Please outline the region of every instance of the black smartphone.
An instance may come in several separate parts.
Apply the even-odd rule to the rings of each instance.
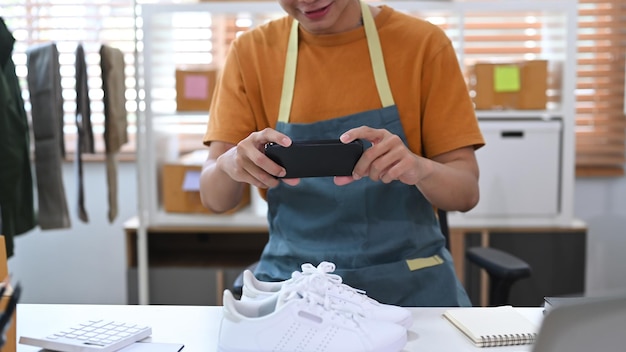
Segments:
[[[364,149],[362,140],[358,140],[345,144],[338,140],[329,140],[293,141],[290,147],[284,147],[275,143],[268,143],[265,147],[265,154],[272,160],[286,169],[286,174],[284,178],[322,177],[329,176],[350,176]]]

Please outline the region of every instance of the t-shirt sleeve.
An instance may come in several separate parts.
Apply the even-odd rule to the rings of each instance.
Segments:
[[[424,156],[431,157],[463,147],[472,146],[477,149],[484,145],[484,140],[477,121],[472,101],[455,52],[452,43],[448,42],[425,63],[421,90],[425,94],[421,96],[423,109],[422,128],[422,145]]]
[[[241,70],[240,59],[236,45],[232,44],[223,67],[219,74],[209,113],[209,118],[206,132],[203,139],[204,145],[209,145],[211,141],[220,141],[235,144],[245,138],[251,133],[256,130],[256,125],[250,103],[247,97],[246,90]]]

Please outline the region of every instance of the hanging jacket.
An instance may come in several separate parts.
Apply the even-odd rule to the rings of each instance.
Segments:
[[[117,181],[117,155],[124,144],[128,142],[127,129],[127,116],[125,92],[126,92],[125,79],[125,64],[122,50],[102,44],[100,52],[103,88],[104,95],[105,125],[104,137],[105,143],[107,178],[109,207],[108,218],[110,222],[114,221],[118,214]]]
[[[35,149],[35,167],[37,183],[38,207],[38,224],[41,230],[67,228],[71,226],[63,181],[62,166],[65,151],[63,137],[63,99],[61,91],[59,56],[56,44],[52,43],[46,43],[27,49],[28,84],[30,96],[32,121]]]
[[[1,17],[0,19],[0,208],[1,220],[0,233],[5,236],[6,249],[8,258],[13,255],[14,243],[13,237],[33,229],[36,225],[36,219],[34,207],[34,193],[30,159],[30,147],[29,127],[19,84],[15,71],[15,66],[11,57],[15,40]]]
[[[83,170],[82,153],[95,153],[94,140],[91,119],[90,101],[89,94],[87,68],[85,60],[85,53],[82,44],[78,44],[75,55],[76,81],[76,110],[75,121],[77,129],[77,136],[75,156],[74,160],[76,173],[77,201],[77,210],[79,219],[85,223],[89,222],[88,214],[85,205],[85,193]]]

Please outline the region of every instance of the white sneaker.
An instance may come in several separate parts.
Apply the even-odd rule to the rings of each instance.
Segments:
[[[301,287],[304,291],[314,292],[320,295],[329,297],[335,306],[341,309],[362,315],[367,318],[391,322],[401,325],[407,329],[411,327],[413,320],[411,312],[404,308],[393,305],[383,304],[367,296],[364,291],[356,289],[342,283],[342,279],[339,275],[331,274],[335,269],[335,264],[328,262],[322,262],[316,267],[308,263],[302,265],[302,272],[294,272],[291,279],[279,282],[267,282],[258,280],[251,271],[247,270],[243,272],[243,279],[242,300],[261,299],[275,294],[281,290],[284,285]]]
[[[316,294],[287,288],[277,294],[259,300],[249,301],[236,300],[228,289],[224,291],[223,304],[223,316],[220,327],[218,346],[218,352],[372,352],[398,352],[405,346],[407,339],[406,330],[399,325],[387,322],[368,319],[346,312],[333,309],[327,300]]]

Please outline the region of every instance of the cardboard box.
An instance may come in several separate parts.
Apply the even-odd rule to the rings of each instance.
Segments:
[[[167,163],[162,166],[162,193],[163,207],[165,211],[175,213],[189,213],[214,214],[204,207],[201,202],[199,188],[199,177],[202,165],[188,156],[183,156],[179,161],[172,163]],[[227,214],[233,213],[250,203],[250,192],[249,186],[244,191],[242,201],[233,209],[227,212]]]
[[[197,67],[195,68],[180,68],[176,70],[176,95],[177,111],[209,111],[212,96],[215,88],[217,77],[217,69]]]
[[[16,311],[14,311],[11,320],[10,325],[5,333],[6,343],[0,348],[0,352],[15,352],[16,350],[17,337],[16,336]],[[0,308],[3,312],[5,310],[11,296],[12,289],[9,287],[4,294],[0,299]]]
[[[476,110],[505,110],[509,109],[530,110],[546,110],[547,98],[547,60],[531,60],[526,61],[503,63],[478,63],[474,65],[470,73],[470,89],[474,93],[473,98]]]

